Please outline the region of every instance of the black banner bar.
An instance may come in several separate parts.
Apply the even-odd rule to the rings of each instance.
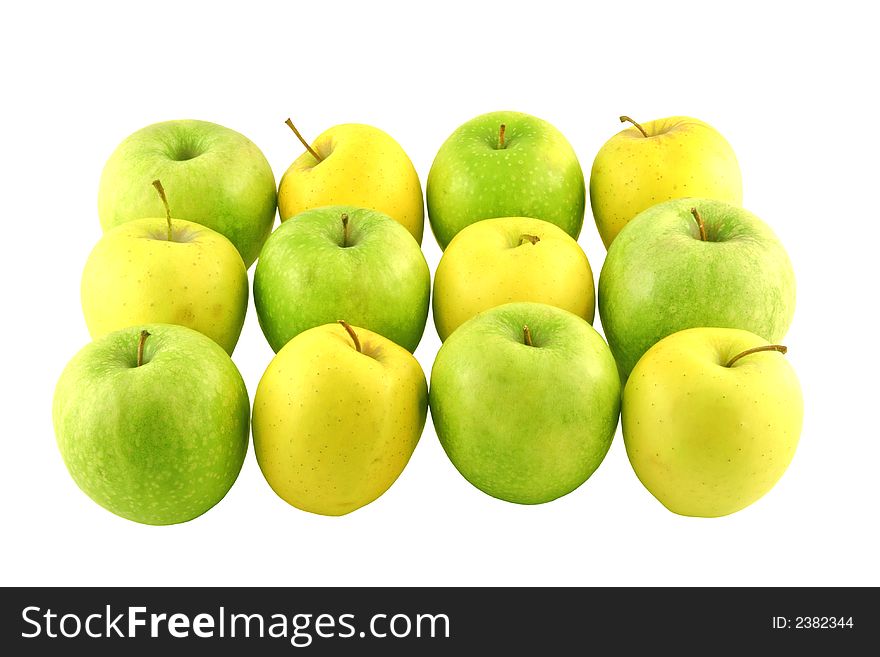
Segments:
[[[445,655],[461,649],[488,649],[494,654],[582,654],[607,645],[623,655],[636,650],[671,651],[676,654],[715,654],[740,649],[749,651],[809,649],[839,654],[878,645],[880,614],[876,589],[810,588],[727,589],[693,588],[523,588],[479,589],[443,588],[217,588],[183,589],[154,588],[4,589],[2,595],[0,645],[6,654],[61,654],[64,649],[82,650],[91,655],[139,654],[141,647],[161,651],[163,656],[193,654],[193,649],[209,649],[214,654],[281,655],[303,653],[314,655],[358,654],[366,650],[395,655]]]

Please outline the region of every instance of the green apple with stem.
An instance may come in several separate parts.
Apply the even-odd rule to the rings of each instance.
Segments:
[[[626,384],[623,395],[622,418],[623,434],[628,457],[639,479],[652,494],[671,511],[687,516],[714,517],[735,513],[758,500],[774,486],[790,464],[800,436],[803,417],[803,400],[797,376],[785,357],[786,348],[743,330],[724,328],[693,328],[670,335],[653,346],[639,361]]]
[[[509,217],[483,220],[469,226],[457,234],[444,252],[437,268],[434,284],[433,309],[434,322],[441,340],[445,340],[456,328],[478,313],[493,307],[516,301],[530,301],[544,303],[565,309],[592,323],[595,309],[595,295],[592,271],[586,255],[574,239],[563,230],[551,223],[527,217]]]
[[[238,340],[246,314],[248,297],[248,282],[246,269],[238,251],[224,236],[200,224],[173,218],[163,186],[158,179],[153,184],[165,208],[165,217],[138,219],[120,225],[104,234],[89,256],[82,276],[81,297],[85,319],[93,339],[133,324],[162,323],[185,325],[210,337],[231,354]]]
[[[720,133],[707,123],[691,117],[677,116],[641,123],[622,115],[620,121],[632,124],[606,142],[595,157],[590,176],[590,199],[595,222],[604,243],[607,248],[626,224],[641,212],[656,204],[673,199],[689,197],[712,198],[738,205],[742,205],[742,182],[739,166],[732,147]]]
[[[164,324],[143,324],[107,334],[83,348],[66,366],[56,386],[53,403],[53,418],[58,447],[74,482],[99,505],[124,518],[151,525],[165,525],[189,521],[217,504],[234,484],[243,462],[248,446],[249,402],[243,379],[225,351],[212,340],[190,328]]]
[[[334,322],[342,316],[353,325],[368,329],[382,335],[412,352],[418,345],[426,323],[430,292],[430,272],[418,243],[402,225],[387,216],[372,210],[347,206],[328,206],[307,211],[282,224],[268,239],[261,253],[254,275],[254,298],[259,322],[270,345],[277,352],[292,338],[305,330]]]
[[[247,268],[253,263],[271,229],[276,213],[275,175],[259,147],[238,132],[210,122],[191,120],[178,120],[157,123],[138,130],[123,141],[108,159],[101,176],[98,200],[100,222],[105,231],[131,220],[162,216],[163,209],[159,200],[149,187],[151,180],[161,179],[166,186],[176,218],[202,224],[224,235],[238,249]]]
[[[404,469],[420,437],[427,415],[427,384],[421,366],[408,351],[379,334],[341,321],[305,330],[285,345],[273,359],[257,387],[253,415],[254,448],[260,468],[273,490],[288,503],[305,511],[332,516],[345,515],[377,499],[391,486]]]
[[[426,192],[429,217],[433,232],[441,248],[445,249],[455,235],[468,225],[486,218],[523,216],[541,219],[557,225],[574,238],[579,235],[583,221],[585,205],[585,189],[583,173],[574,150],[564,136],[551,124],[539,118],[518,112],[499,111],[481,115],[467,122],[454,131],[438,151],[429,173]]]
[[[477,488],[499,499],[524,504],[549,502],[578,488],[598,468],[609,448],[617,426],[620,398],[620,383],[613,358],[607,345],[589,323],[570,312],[541,303],[522,302],[502,305],[476,315],[452,333],[439,350],[431,374],[430,407],[437,434],[449,458],[462,475]]]
[[[668,335],[687,328],[702,327],[738,328],[752,332],[772,342],[778,342],[785,336],[795,310],[795,278],[789,257],[777,237],[763,221],[741,207],[715,200],[703,199],[679,199],[657,205],[640,214],[623,229],[609,248],[599,279],[598,305],[602,326],[623,378],[627,377],[638,360],[652,345]]]

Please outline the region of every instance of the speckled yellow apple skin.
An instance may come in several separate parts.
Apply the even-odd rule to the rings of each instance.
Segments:
[[[656,204],[676,198],[695,197],[719,200],[742,205],[742,181],[739,166],[733,149],[723,136],[711,126],[697,119],[682,115],[640,123],[649,137],[645,137],[634,125],[622,130],[606,142],[597,154],[592,167],[590,179],[590,201],[595,221],[606,249],[625,225],[642,211]]]
[[[329,324],[306,330],[287,343],[270,363],[256,390],[253,413],[253,432],[256,457],[267,482],[280,497],[297,508],[317,514],[336,516],[347,514],[377,499],[391,486],[404,469],[420,437],[427,414],[427,383],[420,365],[409,352],[384,337],[362,328],[352,327],[359,339],[363,353],[357,351],[351,338],[340,324]]]
[[[740,352],[769,343],[753,333],[737,329],[717,328],[695,328],[678,332],[656,343],[638,362],[624,388],[622,410],[622,429],[628,457],[639,479],[652,494],[671,511],[685,516],[716,517],[734,513],[757,501],[777,483],[791,462],[800,436],[803,417],[803,399],[797,376],[784,355],[775,351],[759,352],[743,357],[728,368],[726,364]]]
[[[226,237],[203,225],[178,219],[172,219],[172,242],[167,240],[167,223],[165,218],[146,218],[126,222],[106,232],[88,257],[81,280],[81,302],[88,329],[93,339],[136,324],[159,323],[182,325],[208,336],[231,354],[238,340],[246,314],[249,290],[245,265],[237,249]]]
[[[444,252],[435,275],[433,302],[434,321],[439,337],[444,340],[463,323],[480,312],[506,303],[525,301],[543,303],[567,310],[592,323],[595,310],[595,292],[592,271],[586,255],[574,239],[558,226],[542,220],[523,217],[509,217],[483,220],[466,227],[455,236]],[[524,236],[538,239],[535,244]]]
[[[282,177],[278,192],[279,217],[284,221],[302,212],[313,208],[332,205],[349,205],[376,210],[391,217],[407,228],[416,240],[421,243],[424,225],[424,201],[418,175],[411,161],[400,145],[390,135],[379,129],[365,124],[342,124],[330,128],[317,137],[311,145],[322,159],[319,163],[310,153],[305,152],[295,160]]]

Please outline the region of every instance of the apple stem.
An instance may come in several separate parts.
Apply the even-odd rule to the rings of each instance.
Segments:
[[[528,234],[521,234],[519,245],[522,245],[527,242],[533,244],[537,244],[540,240],[539,236]]]
[[[628,122],[633,125],[641,132],[643,136],[647,138],[648,135],[641,125],[628,116],[620,116],[619,119],[621,123]]]
[[[351,325],[344,320],[337,320],[339,324],[341,324],[351,338],[354,344],[355,348],[359,353],[363,353],[359,339],[356,333]]]
[[[140,333],[137,351],[137,367],[142,366],[143,362],[143,358],[144,348],[146,340],[151,334],[146,330],[142,330]]]
[[[735,362],[744,357],[755,353],[767,351],[775,351],[785,355],[788,350],[786,346],[775,344],[770,345],[764,345],[748,349],[738,354],[729,360],[725,367],[730,368]]]
[[[308,143],[302,136],[292,122],[290,118],[287,118],[285,122],[290,128],[294,133],[299,140],[306,149],[319,163],[323,160],[318,154]]]
[[[164,206],[166,214],[167,230],[167,240],[172,242],[172,224],[170,207],[167,198],[164,188],[159,179],[155,179],[152,184],[157,191]]]
[[[505,140],[506,124],[501,123],[499,130],[499,149],[505,149]]]
[[[349,231],[348,233],[349,216],[346,212],[341,215],[341,220],[343,228],[343,236],[342,247],[344,248],[348,246],[348,241]]]
[[[708,238],[704,222],[699,212],[696,207],[692,207],[690,211],[694,217],[698,224],[699,228],[700,237],[701,241],[708,241]]]
[[[529,328],[527,325],[523,325],[523,334],[524,344],[531,347],[533,345],[531,333]]]

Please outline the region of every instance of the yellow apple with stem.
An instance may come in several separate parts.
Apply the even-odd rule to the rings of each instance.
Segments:
[[[508,217],[483,220],[467,226],[454,237],[444,252],[435,275],[433,302],[434,322],[439,336],[443,341],[459,326],[479,312],[507,303],[525,301],[543,303],[564,309],[592,323],[595,310],[595,292],[591,267],[586,255],[574,239],[558,226],[539,219],[523,217]]]
[[[398,221],[421,243],[424,223],[424,201],[418,175],[411,161],[400,145],[388,134],[373,126],[361,124],[343,124],[332,127],[320,134],[311,145],[302,136],[288,118],[287,124],[306,149],[289,167],[280,181],[278,193],[279,214],[282,222],[309,209],[326,206],[347,205],[376,210]]]
[[[678,198],[695,197],[719,200],[738,205],[742,205],[742,183],[740,169],[732,147],[720,133],[707,123],[691,117],[676,116],[640,124],[625,115],[619,120],[633,124],[607,141],[595,157],[590,178],[590,200],[595,222],[606,249],[625,225],[639,213],[659,203]]]
[[[715,517],[735,513],[756,501],[773,487],[791,463],[800,435],[803,417],[803,399],[796,374],[784,356],[787,350],[745,330],[725,328],[692,328],[675,333],[661,340],[644,354],[632,372],[623,391],[622,428],[627,455],[640,481],[670,511],[686,516]]]
[[[246,313],[248,297],[248,281],[245,265],[237,249],[226,237],[202,224],[172,218],[165,192],[160,180],[152,182],[166,210],[165,218],[147,218],[128,221],[106,232],[89,255],[81,278],[81,302],[88,329],[94,339],[114,331],[134,325],[150,323],[178,324],[196,330],[211,338],[231,354],[238,340]]]
[[[408,351],[380,335],[341,321],[306,330],[289,341],[274,357],[258,385],[253,405],[253,438],[258,463],[268,483],[279,496],[294,507],[317,514],[336,516],[347,514],[377,499],[391,486],[404,469],[420,437],[427,415],[427,383],[420,365]]]

